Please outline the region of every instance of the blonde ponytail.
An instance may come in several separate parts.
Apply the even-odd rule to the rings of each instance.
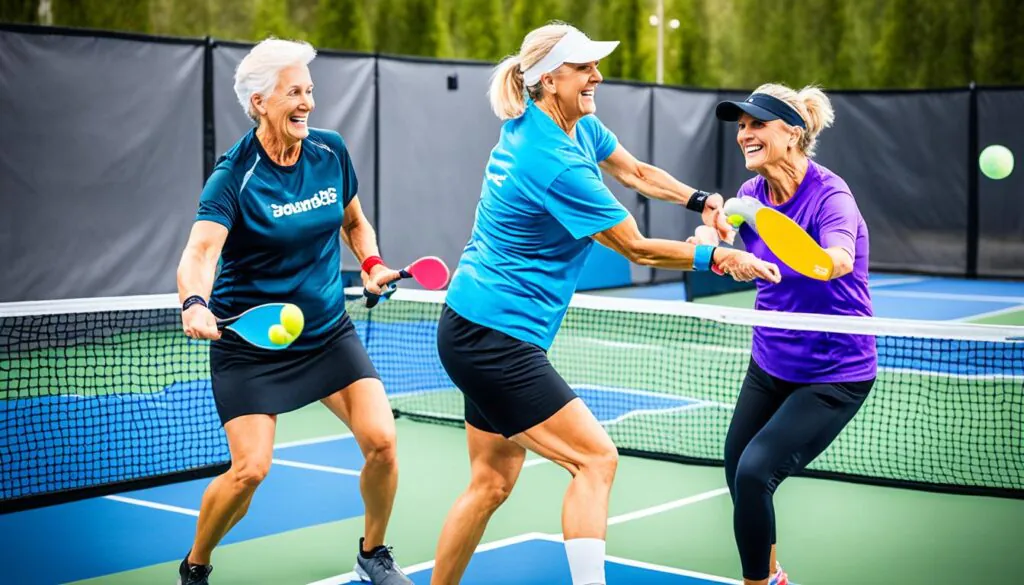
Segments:
[[[520,65],[521,61],[519,55],[513,55],[500,62],[492,74],[488,94],[492,110],[499,119],[504,120],[517,118],[523,114],[526,106],[524,92],[524,77]]]
[[[533,30],[525,36],[518,54],[506,58],[496,66],[492,75],[488,94],[492,109],[497,117],[502,120],[514,119],[522,115],[526,107],[525,95],[527,91],[532,99],[539,99],[543,93],[540,81],[532,87],[525,87],[523,72],[544,58],[564,35],[575,28],[570,25],[556,21]]]
[[[829,98],[820,88],[812,86],[806,86],[797,93],[797,102],[802,106],[799,110],[807,125],[807,129],[801,137],[799,146],[806,156],[813,157],[815,153],[817,138],[821,131],[833,124],[835,117],[834,111]]]
[[[815,86],[806,86],[798,92],[786,86],[779,84],[770,83],[758,87],[754,92],[770,95],[787,103],[797,111],[806,124],[806,129],[801,129],[801,134],[797,146],[806,157],[811,158],[815,155],[817,138],[821,131],[833,124],[835,117],[830,100],[822,90]]]

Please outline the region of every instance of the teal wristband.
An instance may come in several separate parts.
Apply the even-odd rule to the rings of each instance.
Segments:
[[[707,245],[697,245],[694,256],[693,267],[694,271],[705,271],[710,270],[715,246]]]

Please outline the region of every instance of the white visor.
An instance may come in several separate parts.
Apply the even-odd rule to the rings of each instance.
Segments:
[[[543,74],[553,71],[565,63],[589,63],[602,59],[614,51],[620,41],[592,41],[581,32],[577,30],[571,30],[561,38],[545,57],[523,72],[525,85],[531,87],[537,84]]]

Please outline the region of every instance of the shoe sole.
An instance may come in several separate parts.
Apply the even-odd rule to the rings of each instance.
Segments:
[[[354,565],[354,571],[361,582],[372,582],[369,576],[361,567],[358,563]]]

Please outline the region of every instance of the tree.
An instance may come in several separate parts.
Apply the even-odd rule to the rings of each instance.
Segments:
[[[250,38],[256,42],[270,36],[279,38],[288,39],[304,36],[296,34],[289,15],[287,0],[256,0]]]
[[[146,33],[150,32],[149,0],[126,0],[116,3],[103,0],[52,0],[53,24],[57,26],[63,26]]]
[[[505,55],[513,52],[515,48],[508,45],[504,33],[506,27],[503,17],[502,0],[458,0],[453,11],[452,25],[456,56],[463,58],[496,61]]]
[[[370,36],[370,27],[365,5],[362,0],[319,0],[315,14],[315,28],[312,41],[319,47],[365,52],[372,51],[372,44]]]
[[[383,53],[398,54],[414,54],[411,49],[413,46],[407,33],[408,17],[406,11],[406,0],[378,0],[374,17],[374,42],[376,51]]]
[[[1020,10],[1019,0],[979,0],[976,9],[977,26],[973,46],[974,79],[981,84],[1024,84],[1024,10]]]
[[[173,0],[168,3],[168,24],[173,29],[165,32],[178,36],[202,37],[209,35],[213,24],[212,13],[209,0]]]
[[[709,83],[712,77],[708,61],[709,34],[702,0],[680,0],[668,5],[672,10],[666,14],[666,19],[677,18],[680,24],[677,30],[666,29],[666,52],[665,79],[666,83],[699,86]],[[674,61],[678,66],[672,67]]]
[[[517,51],[526,35],[533,30],[550,22],[560,20],[565,17],[563,0],[512,0],[510,12],[511,18],[510,26],[511,32],[511,43]]]
[[[653,66],[650,71],[645,71],[646,61],[641,41],[640,31],[642,27],[649,28],[647,20],[649,9],[648,3],[640,0],[611,0],[604,5],[601,15],[600,29],[602,38],[610,40],[619,40],[620,44],[614,53],[607,57],[602,64],[602,71],[606,77],[622,79],[654,79]]]
[[[38,19],[39,4],[39,0],[4,0],[0,5],[0,22],[29,23],[36,23]]]
[[[453,56],[453,52],[448,18],[449,10],[447,0],[408,0],[409,8],[407,28],[410,39],[413,43],[412,54],[443,58]]]

